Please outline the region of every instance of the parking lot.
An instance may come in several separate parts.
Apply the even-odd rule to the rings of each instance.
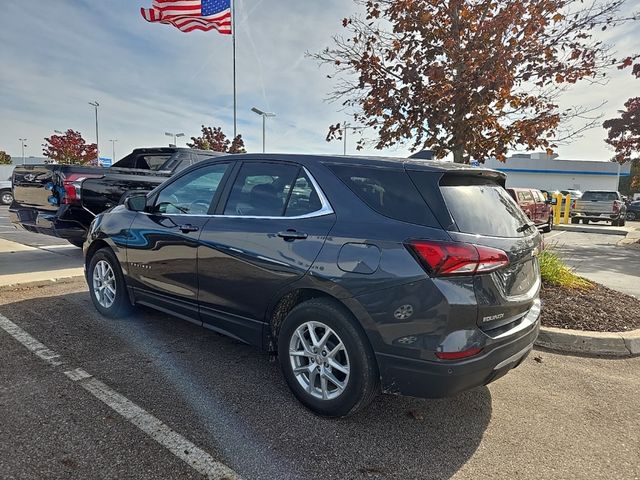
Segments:
[[[0,386],[0,478],[206,478],[327,478],[640,478],[640,414],[637,400],[640,395],[640,358],[618,360],[567,356],[535,350],[517,370],[492,384],[449,399],[424,400],[382,395],[365,412],[344,420],[325,420],[307,411],[291,395],[276,364],[260,352],[228,338],[144,308],[125,320],[107,320],[96,313],[81,275],[81,252],[63,241],[43,236],[17,232],[7,223],[5,207],[0,212],[0,239],[11,241],[0,252],[0,277],[24,275],[37,283],[0,287]],[[632,275],[638,255],[614,249],[614,236],[555,231],[547,236],[570,260],[583,250],[589,259],[574,263],[585,276],[606,267],[620,275]],[[604,255],[622,255],[620,260],[606,262]],[[46,279],[32,276],[41,274],[45,264]],[[51,284],[50,278],[67,278]]]

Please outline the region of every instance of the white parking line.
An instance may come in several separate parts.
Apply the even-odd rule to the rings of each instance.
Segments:
[[[222,463],[217,461],[210,455],[170,428],[160,420],[147,412],[142,408],[97,379],[82,369],[77,369],[65,371],[65,375],[74,382],[78,382],[83,388],[141,430],[180,459],[207,478],[214,480],[237,480],[241,478],[236,472]],[[0,327],[29,350],[48,363],[54,366],[58,366],[63,364],[58,354],[49,349],[6,317],[0,314]]]
[[[0,314],[0,327],[29,350],[46,362],[54,366],[62,365],[62,361],[57,359],[61,356],[48,348],[4,316]]]

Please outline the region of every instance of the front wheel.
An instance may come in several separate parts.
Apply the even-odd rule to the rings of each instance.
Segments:
[[[126,316],[131,311],[131,304],[127,295],[126,287],[123,274],[118,261],[112,251],[107,248],[102,248],[96,252],[90,260],[87,275],[87,280],[92,301],[96,309],[103,315],[110,318],[116,318]]]
[[[0,193],[0,204],[7,205],[9,205],[13,202],[14,198],[12,192],[9,190],[5,190],[1,192]]]
[[[634,212],[627,212],[626,215],[626,220],[632,221],[636,220],[636,213]]]
[[[278,338],[278,352],[280,365],[284,376],[291,390],[301,403],[317,414],[330,417],[341,417],[353,414],[368,405],[379,391],[379,375],[376,360],[368,340],[353,318],[343,307],[328,299],[312,299],[297,306],[288,314],[283,323]]]

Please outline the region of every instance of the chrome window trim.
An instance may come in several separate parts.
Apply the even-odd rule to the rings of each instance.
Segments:
[[[177,215],[195,217],[220,218],[258,219],[277,220],[292,220],[313,218],[333,214],[334,212],[326,196],[315,179],[307,169],[306,167],[302,166],[302,168],[312,184],[317,193],[321,203],[321,208],[313,212],[296,216],[264,216],[244,215],[206,214],[176,213],[172,214],[160,213],[138,212],[139,213],[144,213],[148,215],[171,216]]]

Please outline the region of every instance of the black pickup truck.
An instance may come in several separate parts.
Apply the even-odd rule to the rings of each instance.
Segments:
[[[108,168],[87,166],[50,164],[17,166],[14,170],[12,179],[14,199],[8,210],[11,222],[25,230],[63,238],[77,246],[82,246],[91,222],[96,215],[118,204],[130,192],[139,190],[150,191],[169,177],[196,162],[222,154],[214,152],[184,148],[163,147],[137,149]]]

